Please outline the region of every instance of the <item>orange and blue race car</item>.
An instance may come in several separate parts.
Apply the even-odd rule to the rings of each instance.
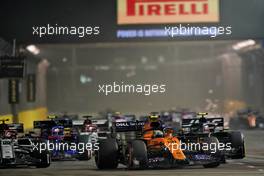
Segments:
[[[166,167],[174,167],[186,165],[202,165],[205,167],[217,167],[224,161],[226,154],[226,148],[224,148],[222,152],[210,148],[210,146],[215,146],[219,144],[219,140],[217,138],[220,133],[216,133],[215,136],[206,135],[203,131],[204,136],[200,136],[196,133],[189,133],[177,132],[173,129],[165,127],[157,114],[151,114],[147,121],[139,121],[117,122],[113,124],[113,133],[112,137],[104,140],[99,140],[99,150],[95,152],[95,160],[96,164],[99,169],[116,169],[119,163],[126,165],[129,169],[140,169]],[[206,122],[204,117],[197,121],[193,121],[201,124]],[[196,148],[189,148],[185,146],[191,146],[192,143]],[[121,133],[129,133],[130,135],[123,136]],[[135,132],[135,135],[131,135],[131,132]],[[236,158],[243,158],[244,156],[240,156]],[[191,123],[190,127],[194,127]],[[231,143],[229,147],[233,147]]]

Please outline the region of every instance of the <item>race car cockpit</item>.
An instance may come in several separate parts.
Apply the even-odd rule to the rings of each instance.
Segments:
[[[157,114],[150,114],[152,115],[148,116],[148,118],[143,127],[143,133],[144,131],[155,130],[163,130],[163,124],[161,120],[160,121],[160,116]]]

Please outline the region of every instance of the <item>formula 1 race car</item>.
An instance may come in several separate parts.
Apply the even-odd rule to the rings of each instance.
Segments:
[[[231,129],[264,129],[264,118],[260,112],[256,110],[254,110],[250,108],[246,108],[238,111],[237,112],[235,116],[230,118],[229,125]]]
[[[70,139],[69,141],[69,138],[67,134],[68,133],[63,126],[54,126],[51,130],[51,136],[48,137],[48,139],[50,143],[56,145],[54,146],[58,146],[62,144],[67,146],[69,144],[72,142],[77,142]],[[78,151],[76,150],[72,150],[69,148],[62,148],[64,149],[58,148],[56,148],[51,151],[51,156],[53,160],[60,160],[76,158],[78,154]]]
[[[1,138],[0,141],[0,167],[11,167],[20,165],[35,166],[38,168],[45,168],[50,166],[50,154],[48,150],[40,152],[39,150],[33,148],[38,144],[36,143],[43,144],[39,141],[35,141],[28,138],[9,139],[5,138]]]
[[[182,124],[182,132],[178,135],[180,140],[186,143],[190,143],[198,141],[202,141],[205,140],[210,142],[208,143],[214,143],[215,146],[219,146],[215,150],[215,152],[221,160],[216,161],[214,164],[208,165],[208,167],[214,167],[218,166],[221,162],[224,163],[226,159],[241,159],[245,157],[245,153],[244,136],[240,131],[230,131],[224,129],[224,118],[220,117],[212,118],[206,118],[207,113],[198,113],[198,117],[191,119],[183,119]]]
[[[59,146],[63,144],[64,146],[70,146],[69,144],[78,142],[77,138],[77,134],[73,133],[72,128],[72,120],[70,119],[53,118],[50,120],[38,121],[34,121],[34,129],[40,129],[40,133],[39,137],[40,139],[48,141],[50,145]],[[51,159],[54,160],[60,160],[76,158],[79,156],[77,150],[72,150],[68,147],[65,150],[65,147],[62,149],[55,148],[50,151],[51,153]]]
[[[92,123],[88,116],[85,116],[86,120],[74,120],[66,118],[52,118],[51,120],[39,121],[34,121],[34,128],[41,130],[40,138],[48,140],[49,144],[53,146],[65,146],[63,147],[58,147],[52,150],[51,151],[51,156],[52,160],[63,160],[70,159],[87,160],[91,159],[92,155],[92,150],[90,146],[94,146],[97,141],[98,136],[97,133],[97,126]],[[85,150],[84,148],[79,149],[73,146],[85,146]]]
[[[152,115],[147,122],[140,121],[118,122],[114,123],[114,132],[117,133],[115,138],[108,138],[108,139],[99,141],[99,150],[96,151],[95,160],[96,164],[99,169],[113,169],[117,167],[119,163],[121,163],[132,169],[140,169],[162,167],[172,167],[186,165],[194,165],[198,164],[206,167],[217,167],[226,155],[217,151],[214,151],[209,147],[217,145],[217,138],[208,136],[200,137],[197,135],[190,135],[182,133],[180,134],[175,134],[173,129],[164,127],[158,117]],[[125,140],[119,137],[119,133],[130,132],[132,131],[136,132],[141,131],[142,136],[135,138],[126,138]],[[182,148],[183,142],[187,147],[191,144],[202,146],[202,148]],[[243,158],[239,155],[233,155],[233,158]],[[203,148],[203,144],[207,146],[207,148]]]
[[[45,168],[50,166],[50,153],[46,150],[41,151],[37,148],[35,147],[43,143],[43,141],[30,139],[31,138],[19,138],[17,137],[17,133],[21,133],[23,129],[23,125],[21,124],[5,124],[5,119],[0,126],[1,129],[5,129],[4,135],[0,137],[0,168],[5,167],[12,167],[20,165],[35,166],[38,168]]]
[[[98,133],[97,125],[92,123],[92,119],[91,121],[92,116],[83,116],[85,119],[82,125],[81,129],[78,134],[78,142],[80,143],[89,144],[93,146],[97,142],[98,138]],[[81,155],[80,153],[79,159],[82,160],[89,160],[91,159],[93,154],[93,150],[85,150]]]

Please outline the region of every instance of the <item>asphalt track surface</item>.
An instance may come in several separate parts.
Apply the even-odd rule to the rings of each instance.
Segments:
[[[206,169],[201,166],[190,166],[181,168],[171,169],[163,169],[141,170],[128,170],[123,166],[119,166],[119,168],[115,170],[107,170],[103,171],[97,170],[95,165],[93,159],[89,161],[65,161],[53,162],[50,167],[45,169],[27,168],[22,168],[0,169],[0,176],[66,176],[103,176],[107,175],[130,176],[150,176],[154,175],[165,176],[169,176],[173,175],[180,176],[191,176],[195,175],[204,176],[210,175],[217,176],[225,176],[229,175],[236,176],[251,176],[260,175],[264,176],[264,130],[262,131],[244,131],[245,136],[246,140],[247,153],[247,157],[241,160],[231,160],[226,163],[221,165],[217,168]]]

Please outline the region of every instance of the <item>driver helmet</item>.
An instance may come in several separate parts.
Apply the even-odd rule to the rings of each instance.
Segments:
[[[161,138],[165,135],[164,134],[161,130],[154,130],[154,132],[153,137],[156,138]]]

